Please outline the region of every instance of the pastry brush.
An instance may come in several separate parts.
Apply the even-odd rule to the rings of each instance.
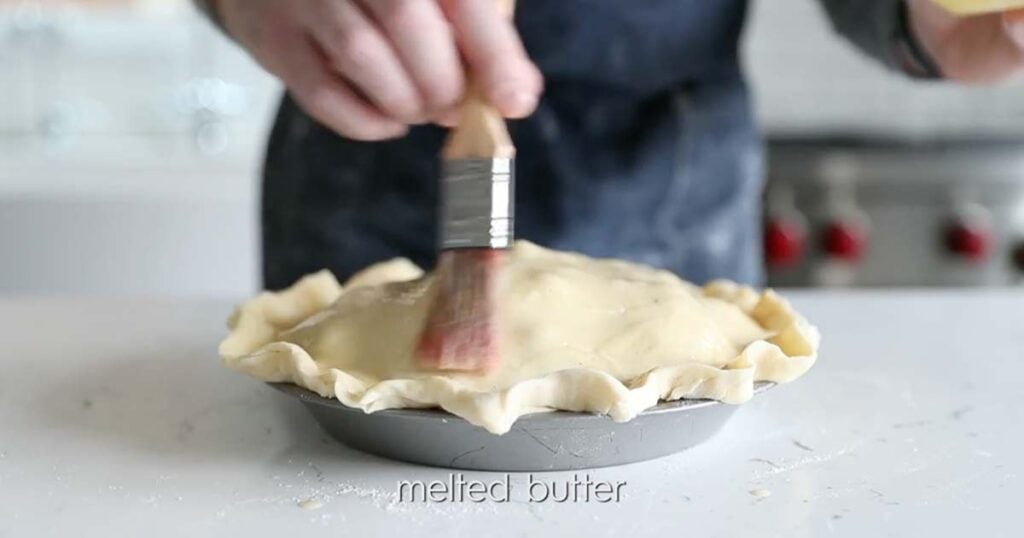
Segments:
[[[471,90],[461,109],[458,122],[449,136],[442,152],[443,172],[441,182],[440,252],[436,269],[433,302],[417,347],[417,355],[421,366],[432,369],[474,371],[487,371],[499,362],[499,338],[496,297],[497,280],[505,251],[513,242],[514,170],[515,150],[503,119],[475,90]]]
[[[499,323],[497,316],[497,282],[504,254],[513,242],[514,222],[514,167],[515,149],[502,116],[485,100],[478,85],[471,83],[456,125],[450,133],[442,151],[442,163],[440,223],[440,251],[434,277],[434,298],[417,346],[417,357],[422,367],[433,369],[483,372],[496,366],[500,360]],[[509,16],[513,11],[514,1],[504,0],[499,3]]]

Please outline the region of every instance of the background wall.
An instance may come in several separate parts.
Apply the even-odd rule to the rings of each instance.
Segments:
[[[184,1],[112,2],[6,2],[0,8],[0,131],[0,293],[35,293],[241,295],[256,289],[258,260],[256,217],[259,158],[279,90],[276,83],[204,21]]]
[[[0,0],[0,294],[169,294],[242,296],[258,288],[257,180],[264,141],[279,91],[276,83],[194,13],[185,0],[85,1]],[[756,0],[746,47],[763,123],[768,133],[876,132],[919,138],[981,132],[1015,136],[1024,131],[1024,105],[1019,86],[975,90],[914,83],[887,74],[834,37],[814,0]]]
[[[969,88],[935,82],[914,81],[891,73],[870,59],[859,54],[851,44],[836,35],[816,0],[752,0],[752,13],[745,46],[748,70],[755,86],[762,123],[769,134],[871,134],[919,139],[953,136],[1021,136],[1024,132],[1024,102],[1021,82],[994,87]]]

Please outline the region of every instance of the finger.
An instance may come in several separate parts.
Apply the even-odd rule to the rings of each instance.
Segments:
[[[434,124],[435,123],[442,126],[451,128],[457,125],[459,118],[459,108],[456,107],[450,108],[440,112],[433,117]]]
[[[517,118],[531,114],[536,107],[543,84],[542,76],[534,64],[528,59],[522,43],[511,22],[500,11],[495,0],[443,0],[443,7],[454,29],[459,47],[467,61],[472,75],[481,85],[487,98],[505,116]]]
[[[942,42],[934,51],[937,62],[941,67],[943,73],[947,78],[970,84],[989,84],[1003,81],[1019,72],[1024,66],[1024,49],[1015,41],[1004,17],[999,15],[964,18],[950,32],[943,36]]]
[[[314,118],[340,134],[357,140],[374,141],[402,136],[407,130],[406,125],[385,115],[364,100],[333,72],[328,69],[323,52],[318,49],[310,36],[297,41],[291,50],[285,71],[281,74],[297,103]]]
[[[435,0],[362,0],[361,4],[385,33],[399,56],[406,71],[411,75],[423,101],[428,115],[453,106],[461,99],[464,92],[464,71],[450,26]]]
[[[320,46],[326,53],[331,65],[384,112],[396,119],[408,123],[419,123],[423,121],[423,104],[416,87],[389,42],[357,5],[347,0],[315,3],[323,9],[312,10],[314,15],[307,23]]]
[[[1002,21],[1004,29],[1006,33],[1018,48],[1024,50],[1024,9],[1005,11]]]

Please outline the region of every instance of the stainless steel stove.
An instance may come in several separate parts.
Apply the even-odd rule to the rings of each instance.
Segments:
[[[807,139],[774,139],[769,145],[769,180],[765,195],[765,257],[771,286],[993,286],[1024,285],[1024,141],[988,140],[951,140],[923,143],[872,139],[811,138]]]

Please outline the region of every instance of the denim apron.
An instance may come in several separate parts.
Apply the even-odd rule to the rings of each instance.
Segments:
[[[530,55],[546,75],[546,91],[534,116],[509,124],[517,149],[516,236],[542,245],[600,256],[625,258],[665,268],[697,283],[720,277],[755,284],[762,279],[760,240],[761,145],[738,61],[738,43],[745,15],[746,0],[520,0],[516,22]],[[287,286],[304,274],[328,267],[341,279],[374,262],[404,255],[426,269],[433,266],[437,242],[438,154],[446,133],[435,126],[416,127],[403,139],[369,144],[338,137],[309,118],[286,95],[271,136],[264,173],[262,220],[264,280],[270,290]]]

